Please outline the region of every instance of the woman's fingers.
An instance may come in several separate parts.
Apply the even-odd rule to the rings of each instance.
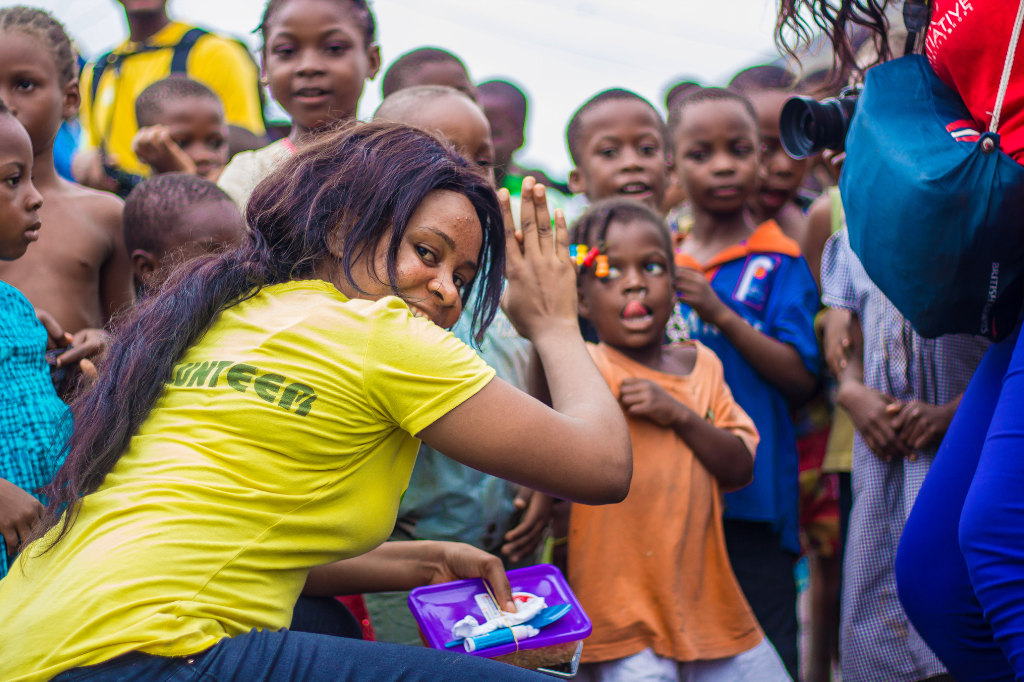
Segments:
[[[534,189],[537,183],[531,176],[527,176],[523,182],[521,194],[521,210],[520,223],[522,232],[523,250],[525,256],[537,255],[541,252],[538,237],[538,220]]]
[[[552,231],[552,223],[546,197],[546,188],[540,184],[536,184],[533,191],[537,228],[538,241],[541,253],[546,254],[554,253],[555,249]]]
[[[516,608],[512,596],[512,590],[501,560],[497,557],[490,556],[481,568],[481,576],[490,586],[496,601],[505,612],[516,613]]]
[[[561,209],[556,209],[554,215],[554,228],[555,232],[554,237],[556,255],[559,260],[567,261],[569,257],[569,232],[564,213]]]

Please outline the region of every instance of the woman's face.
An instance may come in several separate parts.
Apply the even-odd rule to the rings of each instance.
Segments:
[[[396,263],[398,289],[401,296],[408,304],[414,316],[427,318],[445,329],[453,327],[462,312],[462,293],[477,274],[483,237],[482,227],[472,203],[462,194],[445,190],[436,190],[427,196],[412,215],[400,245]],[[374,260],[365,269],[358,264],[353,269],[353,278],[361,293],[341,275],[334,278],[337,286],[347,297],[374,300],[393,294],[388,282],[386,252],[386,244],[382,243]]]

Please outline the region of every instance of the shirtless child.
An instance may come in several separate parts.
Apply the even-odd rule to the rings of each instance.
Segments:
[[[75,54],[63,27],[44,11],[21,7],[0,9],[0,96],[29,133],[34,151],[34,183],[45,201],[38,214],[45,227],[33,249],[17,261],[0,263],[0,279],[19,289],[37,310],[48,311],[63,329],[75,337],[73,344],[81,348],[92,347],[113,315],[133,302],[131,268],[121,234],[122,202],[111,194],[90,190],[59,177],[53,162],[53,145],[62,121],[76,114],[80,101]]]

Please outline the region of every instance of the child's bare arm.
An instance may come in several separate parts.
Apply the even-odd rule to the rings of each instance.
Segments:
[[[619,400],[628,415],[646,418],[666,428],[671,428],[684,440],[707,470],[716,478],[723,490],[734,490],[749,484],[752,479],[754,459],[752,454],[740,438],[728,430],[717,427],[674,398],[656,383],[647,379],[627,378],[621,383]]]
[[[0,532],[5,542],[9,556],[13,556],[20,548],[21,543],[29,536],[33,525],[37,522],[42,513],[44,508],[38,500],[27,492],[7,480],[0,478]]]
[[[826,243],[831,236],[832,221],[831,196],[826,193],[814,201],[808,212],[808,227],[801,240],[800,247],[820,292],[821,288],[820,276],[822,255]]]
[[[682,300],[694,310],[702,320],[717,327],[720,331],[759,374],[784,394],[791,403],[799,404],[807,400],[813,393],[817,385],[817,379],[806,367],[799,353],[793,346],[778,341],[758,331],[733,311],[718,297],[702,273],[686,268],[677,268],[677,284]]]
[[[102,211],[102,224],[111,245],[111,249],[100,269],[100,296],[105,325],[109,326],[110,321],[117,313],[126,311],[134,302],[134,293],[131,264],[124,244],[121,217],[123,203],[114,196],[101,196],[98,210]]]

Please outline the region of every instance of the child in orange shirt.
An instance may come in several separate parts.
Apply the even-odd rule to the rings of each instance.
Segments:
[[[633,446],[634,468],[630,493],[622,503],[597,507],[572,505],[569,541],[569,581],[595,626],[585,645],[580,679],[601,682],[647,679],[696,682],[788,682],[785,666],[762,633],[730,568],[722,524],[722,490],[743,487],[751,481],[758,436],[751,419],[733,400],[717,356],[697,341],[663,345],[675,298],[672,243],[668,226],[650,207],[627,199],[615,199],[592,206],[573,226],[572,241],[599,248],[598,261],[581,267],[579,278],[580,314],[592,323],[602,343],[587,348],[626,413]]]

